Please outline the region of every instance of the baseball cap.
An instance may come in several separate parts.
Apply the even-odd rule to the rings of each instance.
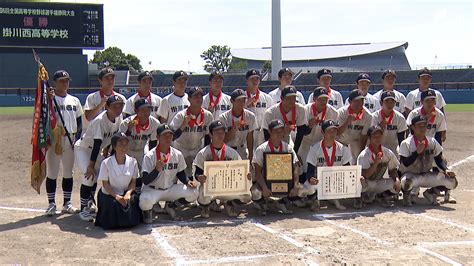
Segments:
[[[182,71],[176,71],[173,75],[172,79],[174,80],[172,81],[175,81],[179,79],[184,77],[184,78],[188,79],[188,77],[187,73],[181,70]]]
[[[247,80],[252,77],[257,76],[260,78],[260,72],[258,70],[254,69],[249,69],[251,70],[248,70],[246,74],[246,78]]]
[[[105,67],[107,68],[103,68],[99,73],[98,78],[101,79],[107,76],[111,75],[115,76],[115,73],[113,69],[109,67]]]
[[[117,132],[112,136],[111,141],[111,146],[115,146],[119,141],[123,139],[127,139],[128,141],[127,135],[122,132]]]
[[[135,101],[134,106],[135,110],[137,110],[143,107],[144,109],[145,107],[149,108],[151,107],[151,103],[147,100],[149,99],[142,98],[144,99],[137,99],[139,100]]]
[[[332,77],[332,73],[331,70],[324,68],[320,70],[317,73],[317,79],[319,79],[323,76],[328,76]]]
[[[160,135],[167,133],[172,133],[174,136],[174,131],[172,130],[168,124],[160,124],[157,129],[157,134]]]
[[[222,77],[220,78],[224,79],[224,77],[222,73],[218,71],[214,71],[210,74],[209,79],[210,82],[213,78],[218,77]]]
[[[367,134],[369,137],[376,132],[379,131],[383,133],[384,131],[380,126],[376,125],[369,127],[368,132],[367,130]]]
[[[220,129],[224,129],[226,128],[224,124],[221,121],[217,120],[212,122],[211,123],[209,126],[209,132],[212,133],[213,133],[214,130]]]
[[[241,89],[237,89],[233,91],[232,92],[230,96],[232,101],[234,101],[240,98],[247,98],[246,92]]]
[[[324,121],[321,125],[322,131],[324,132],[328,129],[332,128],[336,128],[340,125],[335,121],[331,120],[328,120]]]
[[[395,93],[392,91],[384,91],[381,95],[381,99],[382,103],[385,99],[392,99],[396,101]]]
[[[314,89],[313,94],[313,99],[316,99],[320,97],[324,97],[329,98],[328,90],[326,88],[322,87],[316,87],[318,88]]]
[[[200,87],[194,86],[196,87],[191,87],[186,89],[186,94],[187,92],[188,97],[192,97],[193,95],[197,93],[201,93],[202,96],[204,94],[202,89]]]
[[[64,70],[59,70],[55,72],[53,76],[53,81],[55,81],[65,79],[71,80],[69,73]]]
[[[122,98],[120,96],[116,95],[111,95],[113,96],[108,97],[106,103],[107,106],[109,106],[116,103],[124,104],[124,102]]]
[[[285,127],[285,125],[282,120],[278,119],[276,119],[272,120],[268,125],[268,128],[271,130]]]
[[[424,101],[426,99],[435,99],[437,98],[436,94],[434,90],[429,89],[427,90],[422,92],[421,95],[421,101]]]
[[[395,77],[396,78],[397,76],[395,71],[390,69],[388,69],[384,71],[382,75],[382,79],[384,79],[387,75],[391,75]]]
[[[289,68],[288,67],[280,69],[278,73],[278,77],[280,78],[286,73],[291,73],[293,76],[293,71]]]
[[[422,76],[428,76],[432,77],[432,73],[429,69],[425,67],[426,68],[424,68],[419,71],[417,76],[418,78]]]
[[[285,86],[281,93],[281,99],[283,99],[288,96],[297,96],[297,90],[295,86],[291,85],[286,85],[288,86]]]
[[[427,119],[426,117],[421,115],[416,115],[418,116],[413,117],[411,121],[411,125],[416,125],[418,123],[427,123]]]
[[[349,101],[351,101],[359,99],[365,99],[365,97],[362,93],[362,92],[357,89],[355,89],[350,92],[348,97]]]
[[[369,74],[365,73],[360,73],[357,78],[356,81],[357,84],[360,81],[368,81],[370,84],[371,80]]]
[[[149,79],[153,80],[153,77],[151,72],[149,71],[144,71],[140,73],[139,74],[137,78],[139,82],[144,78],[151,78]]]

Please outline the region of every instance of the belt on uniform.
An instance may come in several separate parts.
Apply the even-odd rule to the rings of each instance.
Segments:
[[[156,190],[165,190],[167,189],[161,188],[159,188],[152,185],[148,185],[148,187],[149,187]]]

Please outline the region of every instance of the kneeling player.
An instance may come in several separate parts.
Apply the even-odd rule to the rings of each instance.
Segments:
[[[373,201],[376,195],[380,195],[383,200],[383,206],[388,207],[393,206],[393,198],[400,190],[400,182],[397,171],[399,166],[399,162],[396,155],[389,149],[381,145],[384,131],[380,126],[373,126],[368,129],[367,134],[369,138],[369,145],[360,154],[357,159],[357,164],[362,166],[362,176],[366,179],[362,184],[362,193],[367,196],[369,202]],[[388,178],[385,178],[388,169]]]
[[[447,167],[442,155],[443,147],[432,137],[426,137],[427,125],[427,119],[423,116],[415,116],[411,121],[411,127],[413,131],[413,135],[411,135],[400,144],[400,157],[402,163],[400,169],[402,173],[401,185],[403,192],[403,196],[404,204],[408,206],[412,205],[410,191],[419,187],[430,187],[422,195],[433,205],[439,205],[437,198],[437,190],[441,189],[445,190],[449,199],[449,190],[456,188],[458,183],[454,172],[447,171]],[[440,171],[432,171],[432,165],[435,162]]]
[[[298,160],[294,151],[283,139],[285,135],[285,125],[282,120],[277,119],[271,121],[268,126],[270,136],[269,140],[257,147],[252,162],[255,168],[256,182],[251,188],[252,199],[254,202],[256,207],[261,215],[266,215],[268,208],[267,203],[268,199],[273,195],[269,188],[268,188],[263,175],[264,163],[264,155],[266,152],[289,153],[293,153],[293,164],[297,164]],[[289,205],[289,200],[286,196],[275,202],[275,207],[284,214],[290,214],[293,212],[287,209],[286,205]],[[298,186],[295,186],[292,191],[290,191],[289,195],[296,196],[297,194]],[[293,181],[297,184],[298,180],[298,176],[296,172],[293,172]]]
[[[201,215],[204,219],[209,217],[210,207],[211,201],[218,199],[222,202],[224,202],[224,208],[228,216],[234,217],[240,214],[234,209],[234,205],[243,203],[247,203],[251,201],[251,196],[247,195],[220,197],[204,197],[204,184],[207,178],[204,174],[204,161],[218,161],[241,160],[241,158],[236,150],[231,147],[227,146],[224,142],[226,132],[225,131],[225,125],[219,121],[215,121],[210,124],[209,129],[211,140],[211,144],[205,147],[199,151],[193,163],[194,169],[194,177],[200,182],[198,202],[201,206]],[[251,180],[251,176],[249,172],[246,179]]]
[[[142,164],[142,180],[144,185],[140,197],[140,201],[139,205],[143,212],[143,218],[145,223],[152,223],[153,219],[152,209],[154,205],[160,201],[166,201],[164,210],[170,215],[172,219],[177,219],[175,210],[176,206],[172,202],[183,198],[188,202],[193,202],[197,199],[198,193],[196,189],[197,183],[188,179],[185,173],[186,165],[184,157],[180,151],[170,146],[173,140],[174,134],[170,127],[166,124],[161,124],[157,130],[159,144],[145,155]],[[178,178],[182,183],[177,183]]]

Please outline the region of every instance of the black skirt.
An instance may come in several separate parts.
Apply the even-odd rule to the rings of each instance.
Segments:
[[[139,207],[139,199],[137,195],[133,192],[129,203],[125,208],[113,197],[109,195],[103,193],[101,188],[98,194],[98,209],[95,222],[95,225],[103,228],[104,229],[114,229],[129,228],[137,225],[141,222],[142,218],[142,213]]]

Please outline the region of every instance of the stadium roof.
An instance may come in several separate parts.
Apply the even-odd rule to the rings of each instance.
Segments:
[[[316,45],[298,46],[282,46],[282,61],[317,60],[335,58],[355,56],[375,53],[392,49],[403,46],[406,50],[408,46],[408,42],[383,42],[379,43],[363,43],[341,44]],[[271,60],[271,47],[264,47],[260,48],[255,48],[233,49],[231,51],[232,56],[238,58],[250,60],[264,61]]]

